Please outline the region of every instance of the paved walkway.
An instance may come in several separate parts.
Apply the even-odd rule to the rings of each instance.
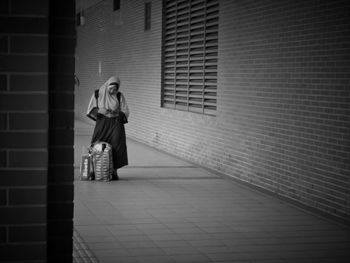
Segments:
[[[89,254],[94,259],[89,261],[81,257],[77,262],[121,263],[126,262],[157,263],[180,262],[246,262],[273,263],[350,262],[350,230],[346,228],[306,212],[289,204],[236,183],[228,178],[219,176],[134,141],[128,139],[129,165],[118,172],[122,180],[108,183],[100,182],[75,181],[75,207],[74,216],[75,228],[81,241],[90,250]],[[90,136],[79,136],[76,140],[76,147],[89,142]]]

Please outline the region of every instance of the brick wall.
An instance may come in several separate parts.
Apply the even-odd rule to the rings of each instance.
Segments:
[[[349,4],[344,1],[282,1],[267,3],[263,1],[236,1],[232,3],[226,0],[221,7],[219,84],[220,88],[220,114],[225,122],[223,136],[231,136],[231,144],[226,146],[222,158],[222,169],[240,179],[330,214],[339,219],[350,221],[349,185],[349,120],[349,88],[350,36]]]
[[[118,75],[121,79],[121,89],[125,94],[131,110],[130,120],[126,127],[127,136],[255,186],[312,208],[323,214],[342,221],[349,222],[350,211],[349,198],[349,129],[349,44],[349,4],[344,1],[277,1],[273,2],[259,1],[220,1],[218,82],[217,113],[216,117],[160,108],[161,80],[161,1],[152,1],[152,27],[150,31],[143,31],[143,1],[121,1],[121,11],[112,13],[112,1],[104,1],[85,11],[86,24],[77,28],[78,39],[76,72],[82,85],[76,90],[76,119],[88,123],[90,128],[80,132],[91,133],[92,124],[84,115],[92,92],[111,75]]]
[[[74,141],[74,78],[76,37],[75,24],[75,1],[70,1],[50,0],[50,7],[49,61],[49,135],[48,146],[49,154],[48,177],[48,209],[47,213],[48,245],[48,262],[72,262],[73,207],[73,182],[74,174],[73,159],[74,153],[73,149]]]
[[[68,263],[72,258],[72,204],[73,196],[72,177],[73,132],[74,44],[74,21],[75,13],[74,0],[71,5],[59,4],[54,1],[38,0],[34,2],[10,0],[0,2],[0,150],[0,262],[43,262],[61,260]],[[73,59],[73,63],[65,63],[66,58]],[[60,18],[69,16],[61,22],[57,23]],[[61,96],[66,96],[71,103],[65,98],[61,100]],[[65,28],[70,28],[68,34]],[[64,134],[64,141],[60,138]],[[60,243],[64,241],[65,247]],[[65,157],[60,157],[63,152]]]

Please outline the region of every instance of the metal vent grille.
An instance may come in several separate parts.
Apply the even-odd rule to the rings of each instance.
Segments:
[[[169,1],[164,1],[164,24],[163,47],[162,106],[166,108],[170,108],[212,115],[216,115],[218,48],[218,31],[219,9],[218,0],[181,0],[175,1],[171,0]]]

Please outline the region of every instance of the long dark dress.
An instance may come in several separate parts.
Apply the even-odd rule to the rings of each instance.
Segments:
[[[114,170],[120,168],[128,164],[127,148],[126,143],[126,138],[124,124],[120,123],[117,118],[109,118],[101,114],[98,114],[92,138],[91,143],[94,143],[100,141],[106,142],[112,145],[112,150]]]

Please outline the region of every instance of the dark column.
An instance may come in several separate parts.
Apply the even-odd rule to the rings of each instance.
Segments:
[[[2,0],[0,4],[0,262],[35,262],[72,262],[73,198],[73,160],[74,86],[75,12],[75,1],[56,1],[38,0],[34,1]]]
[[[48,143],[49,155],[48,178],[48,262],[72,262],[73,201],[74,156],[73,152],[74,136],[74,82],[75,60],[74,56],[76,39],[75,22],[75,1],[67,1],[51,0],[50,5],[49,51],[49,138]]]

